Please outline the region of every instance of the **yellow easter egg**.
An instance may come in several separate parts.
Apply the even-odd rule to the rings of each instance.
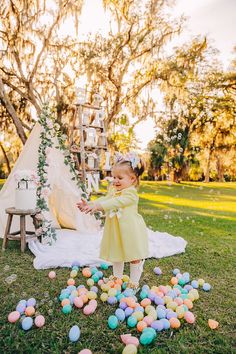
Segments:
[[[167,304],[166,308],[167,306],[167,309],[170,309],[174,311],[178,305],[177,304],[175,301],[171,301]]]
[[[102,302],[106,302],[108,298],[108,294],[104,292],[104,294],[103,292],[100,296],[100,298]]]
[[[91,278],[89,278],[86,283],[88,283],[86,284],[90,287],[94,285],[94,280]]]
[[[96,299],[97,297],[97,293],[93,291],[88,291],[86,295],[87,295],[89,300]]]

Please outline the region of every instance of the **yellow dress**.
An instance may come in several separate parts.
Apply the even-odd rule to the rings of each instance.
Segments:
[[[148,236],[145,223],[142,217],[138,212],[138,200],[139,198],[135,186],[131,186],[119,192],[115,192],[115,188],[111,188],[106,196],[97,199],[95,203],[100,205],[106,213],[106,217],[100,251],[100,258],[112,262],[122,262],[120,261],[129,262],[135,260],[143,259],[148,257]]]

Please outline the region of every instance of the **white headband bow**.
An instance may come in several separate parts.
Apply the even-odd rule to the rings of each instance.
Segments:
[[[118,152],[117,151],[115,154],[115,163],[118,163],[124,161],[130,162],[133,169],[135,169],[137,167],[141,168],[141,161],[138,155],[134,152],[130,152],[124,155]]]

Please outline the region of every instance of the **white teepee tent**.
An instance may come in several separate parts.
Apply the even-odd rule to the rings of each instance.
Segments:
[[[51,192],[49,198],[49,206],[50,210],[47,216],[48,219],[52,221],[52,227],[58,228],[63,227],[70,229],[76,229],[81,231],[81,232],[90,230],[92,232],[98,229],[98,223],[94,217],[90,215],[83,215],[76,206],[76,202],[80,200],[81,192],[72,178],[69,166],[65,165],[63,153],[55,146],[58,146],[58,142],[56,136],[53,139],[53,144],[48,155],[48,168],[47,172],[48,181],[51,187]],[[5,211],[6,208],[14,206],[15,200],[15,193],[16,183],[14,177],[15,172],[19,170],[32,170],[37,171],[37,168],[39,155],[38,151],[40,143],[40,134],[43,129],[39,123],[36,123],[15,165],[1,191],[0,192],[0,237],[3,237],[7,218]],[[19,230],[18,220],[13,218],[13,223],[11,231]],[[29,231],[33,228],[30,218],[27,221],[27,227]]]

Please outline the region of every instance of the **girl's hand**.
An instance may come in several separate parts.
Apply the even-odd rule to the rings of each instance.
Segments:
[[[84,208],[88,206],[88,204],[84,199],[80,199],[82,200],[76,204],[80,211],[84,211]]]

